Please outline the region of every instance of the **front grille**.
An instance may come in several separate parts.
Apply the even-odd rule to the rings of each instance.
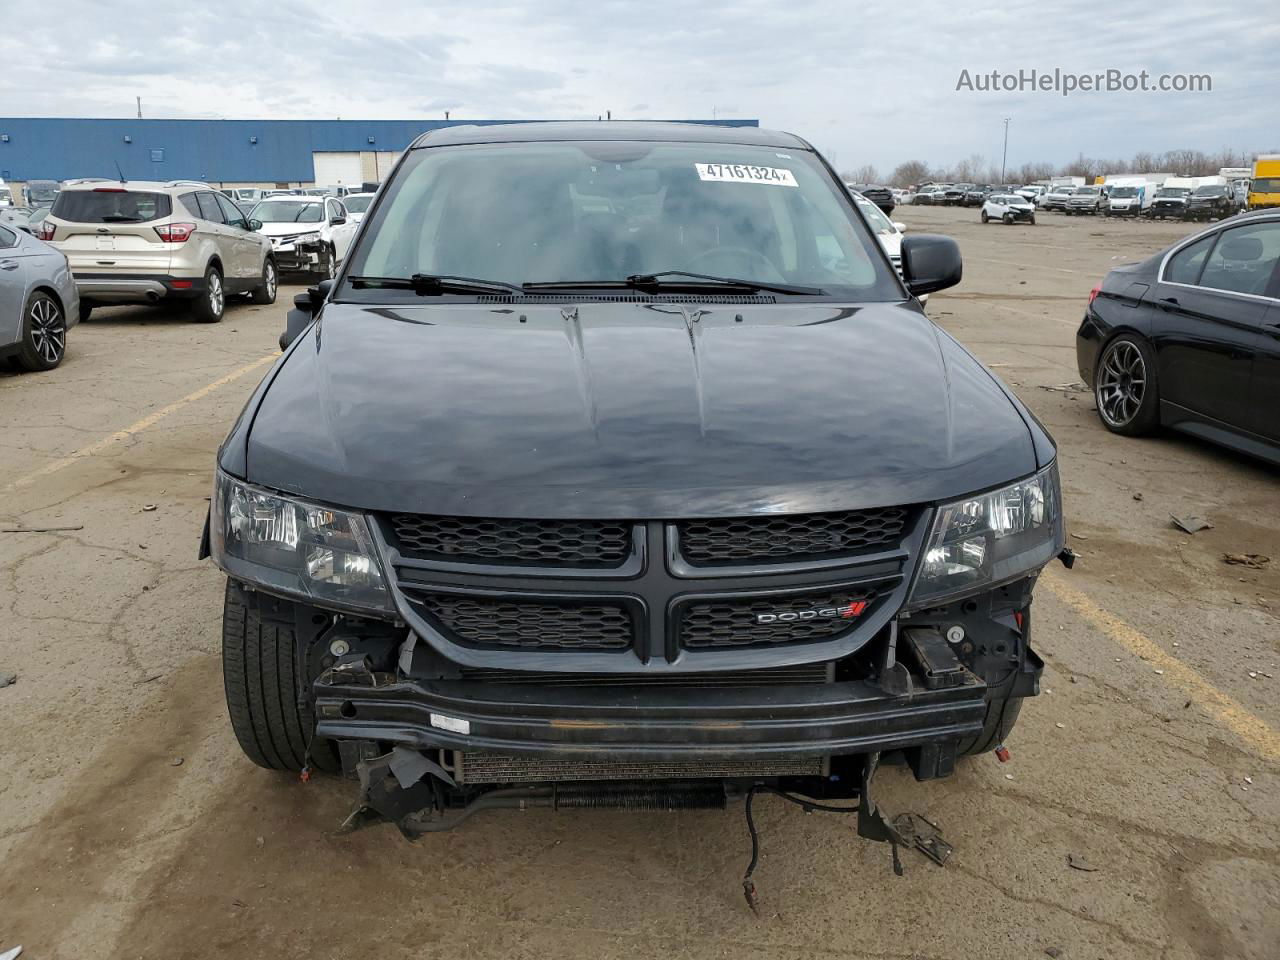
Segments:
[[[843,556],[899,544],[909,519],[909,510],[900,506],[870,510],[798,515],[773,515],[739,518],[723,518],[683,521],[678,524],[681,554],[690,564],[707,566],[774,562],[797,562]]]
[[[680,617],[679,640],[683,649],[731,648],[758,645],[771,645],[830,639],[855,627],[879,592],[875,588],[851,587],[832,592],[776,597],[723,598],[693,602],[684,607]],[[762,615],[778,618],[762,624],[758,619]]]
[[[412,600],[459,644],[538,650],[621,650],[631,646],[633,638],[632,618],[626,608],[620,604],[593,602],[553,603],[436,593],[416,594]]]
[[[479,563],[502,563],[591,568],[615,567],[628,557],[631,549],[631,525],[620,521],[501,519],[400,514],[390,516],[389,520],[402,556],[413,559]]]
[[[600,761],[513,756],[484,753],[456,753],[455,758],[455,777],[460,784],[485,784],[576,781],[617,781],[775,777],[780,776],[819,776],[823,771],[822,757],[810,757],[749,760],[711,760],[658,762]]]
[[[704,688],[767,687],[783,685],[811,685],[831,682],[834,676],[834,664],[821,662],[782,667],[709,673],[662,675],[561,673],[517,671],[483,668],[461,668],[462,680],[492,683],[525,685],[590,687],[597,686],[619,687]]]

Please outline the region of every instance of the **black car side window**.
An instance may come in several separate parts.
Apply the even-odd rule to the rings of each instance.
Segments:
[[[1178,251],[1167,263],[1162,279],[1162,281],[1192,285],[1197,285],[1208,254],[1217,235],[1211,234]]]
[[[18,238],[15,232],[5,227],[0,226],[0,249],[8,248],[16,246]]]
[[[1280,257],[1280,223],[1268,222],[1233,228],[1220,233],[1218,242],[1207,260],[1200,281],[1201,286],[1221,290],[1261,296],[1265,294]]]

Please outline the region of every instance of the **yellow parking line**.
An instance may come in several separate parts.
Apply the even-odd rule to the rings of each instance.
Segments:
[[[4,488],[5,492],[29,486],[39,479],[59,471],[83,459],[97,455],[112,446],[154,425],[168,416],[270,362],[277,358],[280,354],[270,354],[228,373],[180,399],[163,407],[130,425],[76,451],[66,456],[50,462],[37,470],[10,483]]]
[[[1255,750],[1260,757],[1280,763],[1280,734],[1263,720],[1250,712],[1233,698],[1219,689],[1182,661],[1170,654],[1123,619],[1101,608],[1085,594],[1064,581],[1061,574],[1047,570],[1043,582],[1055,596],[1118,645],[1163,671],[1164,680],[1175,684],[1215,717],[1218,722]]]

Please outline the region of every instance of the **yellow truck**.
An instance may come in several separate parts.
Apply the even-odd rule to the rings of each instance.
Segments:
[[[1259,155],[1254,162],[1252,183],[1248,195],[1248,206],[1249,210],[1280,207],[1280,154]]]

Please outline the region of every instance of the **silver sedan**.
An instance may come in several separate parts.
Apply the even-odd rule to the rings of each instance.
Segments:
[[[11,224],[0,223],[0,361],[8,359],[21,370],[32,371],[50,370],[59,365],[65,353],[67,332],[80,318],[79,298],[66,257],[59,251],[22,229]]]

